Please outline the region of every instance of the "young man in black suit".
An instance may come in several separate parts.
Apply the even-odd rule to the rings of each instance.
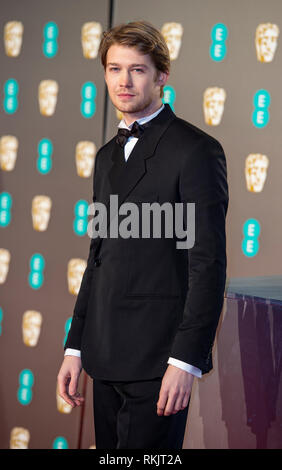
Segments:
[[[93,203],[106,206],[106,231],[92,238],[87,263],[75,307],[71,326],[65,346],[65,357],[58,376],[60,395],[73,406],[79,406],[84,400],[76,390],[82,366],[93,379],[96,448],[182,449],[191,389],[195,376],[200,377],[212,369],[212,347],[223,302],[226,274],[226,248],[225,221],[228,204],[228,192],[225,154],[219,142],[198,128],[176,116],[168,104],[162,104],[163,88],[167,81],[170,68],[169,52],[161,33],[148,22],[132,22],[115,27],[103,35],[100,47],[100,56],[105,72],[105,80],[112,103],[123,115],[118,134],[100,149],[96,156],[93,183]],[[183,223],[188,234],[192,219],[185,209],[194,205],[195,240],[189,249],[179,248],[176,230],[171,237],[162,232],[159,238],[150,233],[150,237],[134,236],[112,236],[109,227],[115,221],[121,225],[126,213],[120,210],[123,203],[133,202],[139,210],[144,203],[168,204],[175,208],[177,203],[183,203]],[[118,197],[116,217],[109,211],[114,195]],[[163,228],[163,220],[157,226]]]

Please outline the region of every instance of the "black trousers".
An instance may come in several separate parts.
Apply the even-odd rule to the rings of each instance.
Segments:
[[[158,416],[156,403],[158,402],[162,378],[156,378],[152,380],[129,382],[117,382],[95,379],[93,379],[93,391],[94,421],[96,444],[96,449],[182,449],[189,404],[184,410],[180,410],[178,413],[167,416]]]

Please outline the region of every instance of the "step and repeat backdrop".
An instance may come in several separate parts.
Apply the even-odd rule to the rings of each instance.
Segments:
[[[63,347],[69,329],[76,298],[86,264],[90,242],[87,232],[87,210],[92,201],[93,171],[96,153],[100,146],[115,135],[120,116],[109,101],[105,89],[103,69],[97,54],[102,32],[112,25],[135,20],[149,20],[162,31],[169,48],[171,59],[171,72],[162,101],[170,104],[175,113],[219,140],[226,153],[230,193],[230,201],[227,225],[228,278],[281,275],[281,193],[282,161],[280,153],[281,101],[282,96],[280,81],[282,62],[280,39],[282,4],[277,0],[248,0],[242,3],[223,0],[175,0],[144,0],[140,2],[133,0],[64,0],[34,1],[2,0],[1,6],[0,28],[2,36],[0,43],[0,344],[1,403],[0,448],[95,448],[91,391],[88,378],[82,374],[80,385],[87,398],[85,407],[72,410],[57,396],[56,379],[63,356]],[[183,447],[191,447],[194,432],[192,427]]]

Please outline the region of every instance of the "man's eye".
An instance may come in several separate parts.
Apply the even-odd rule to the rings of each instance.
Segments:
[[[111,66],[110,71],[115,71],[119,70],[118,67],[112,67]]]
[[[142,74],[143,70],[144,69],[139,68],[136,68],[132,70],[136,70],[137,72],[141,72]]]

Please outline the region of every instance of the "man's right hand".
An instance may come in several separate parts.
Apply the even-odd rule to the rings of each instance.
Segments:
[[[65,401],[73,407],[79,406],[83,403],[84,399],[77,390],[78,386],[79,377],[82,369],[81,361],[80,357],[74,356],[66,355],[63,362],[57,377],[58,388],[59,394]]]

